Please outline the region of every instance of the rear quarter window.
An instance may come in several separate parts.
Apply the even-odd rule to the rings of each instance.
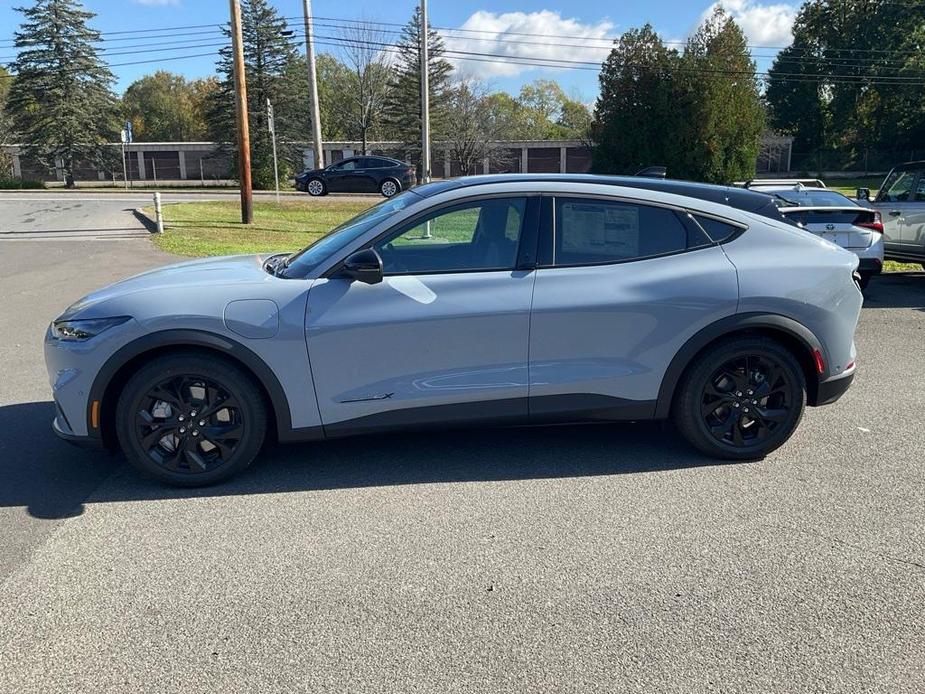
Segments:
[[[693,215],[693,217],[714,243],[722,243],[730,239],[742,231],[741,227],[737,226],[712,218],[699,215]]]

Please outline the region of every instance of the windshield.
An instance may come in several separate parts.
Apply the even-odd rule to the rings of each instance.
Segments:
[[[787,206],[798,207],[830,207],[857,206],[857,204],[849,198],[839,193],[832,191],[804,190],[802,191],[775,191],[774,195]]]
[[[286,264],[285,275],[291,277],[303,277],[333,254],[345,247],[391,215],[421,200],[420,196],[409,190],[386,200],[368,209],[340,225],[327,234],[289,258]]]

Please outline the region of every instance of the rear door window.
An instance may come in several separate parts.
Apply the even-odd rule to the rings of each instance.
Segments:
[[[624,202],[579,198],[556,198],[553,264],[559,266],[603,264],[621,262],[680,252],[690,248],[688,229],[676,212],[670,209]]]

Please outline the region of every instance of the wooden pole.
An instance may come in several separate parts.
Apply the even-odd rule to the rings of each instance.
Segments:
[[[250,146],[246,83],[244,63],[240,4],[238,0],[230,0],[233,57],[239,169],[241,216],[243,224],[253,224],[253,202],[250,155]]]

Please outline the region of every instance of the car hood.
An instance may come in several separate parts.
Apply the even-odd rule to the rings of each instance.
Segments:
[[[297,179],[302,179],[307,178],[314,175],[319,175],[323,173],[326,169],[316,169],[312,170],[304,171],[294,177]]]
[[[119,281],[89,294],[70,306],[59,319],[108,317],[115,314],[109,307],[116,306],[119,313],[131,313],[127,304],[134,300],[146,300],[158,297],[193,292],[200,293],[225,286],[271,282],[278,279],[264,270],[264,264],[271,254],[265,255],[242,255],[218,257],[183,262],[147,271]]]

